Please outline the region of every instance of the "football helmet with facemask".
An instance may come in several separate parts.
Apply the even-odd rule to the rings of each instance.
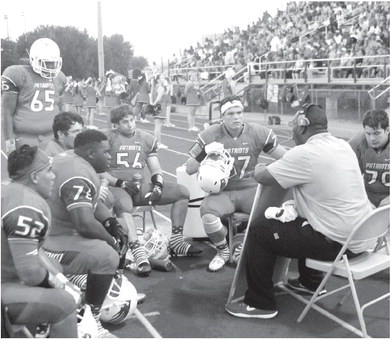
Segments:
[[[197,175],[197,180],[199,184],[203,191],[210,194],[216,194],[222,191],[226,186],[228,182],[233,165],[234,160],[226,150],[221,151],[213,151],[206,155],[205,159],[201,163]]]
[[[150,229],[145,232],[143,236],[142,243],[145,248],[146,252],[148,258],[163,260],[167,259],[169,257],[168,250],[169,239],[166,235],[160,232],[155,229]]]
[[[137,306],[138,297],[137,296],[137,291],[133,284],[122,274],[117,273],[114,278],[112,282],[103,304],[101,310],[100,320],[103,322],[116,325],[122,323],[130,318],[134,312]]]
[[[78,338],[96,338],[98,335],[98,326],[96,321],[92,313],[90,306],[86,303],[82,308],[78,310],[77,317],[77,324]]]
[[[29,53],[30,63],[34,71],[40,75],[44,78],[51,79],[55,78],[59,73],[62,67],[62,58],[60,55],[60,50],[57,44],[53,40],[46,38],[42,38],[35,41],[32,45]]]

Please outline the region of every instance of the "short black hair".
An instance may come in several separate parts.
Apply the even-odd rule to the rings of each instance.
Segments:
[[[328,127],[328,120],[327,115],[325,111],[322,107],[322,106],[316,104],[312,104],[306,111],[305,115],[308,119],[310,121],[310,125],[312,128],[321,129],[327,129]]]
[[[59,138],[58,133],[59,131],[63,132],[63,133],[68,131],[74,123],[80,123],[83,127],[84,125],[84,121],[82,117],[78,114],[71,112],[64,112],[57,114],[54,118],[52,128],[55,139],[58,140]]]
[[[74,143],[74,147],[75,149],[79,149],[83,147],[99,143],[103,141],[108,140],[106,135],[100,131],[93,129],[87,129],[87,130],[80,132],[75,138]]]
[[[10,178],[17,176],[20,171],[31,165],[38,150],[37,146],[31,146],[24,144],[15,150],[10,153],[8,157],[8,162],[7,167],[8,173]]]
[[[121,105],[114,107],[110,112],[110,119],[111,123],[116,124],[118,124],[121,119],[128,115],[133,116],[134,116],[134,112],[132,106],[131,106],[128,104],[121,104]]]
[[[376,130],[376,129],[380,128],[385,130],[389,125],[389,118],[387,113],[383,110],[379,110],[375,109],[376,110],[370,110],[365,113],[363,117],[363,127],[367,126],[372,128]]]

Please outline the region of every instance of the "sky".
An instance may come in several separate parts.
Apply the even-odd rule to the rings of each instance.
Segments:
[[[105,36],[120,34],[134,47],[134,56],[145,56],[151,65],[154,60],[159,64],[162,59],[171,59],[174,53],[178,56],[183,50],[202,42],[203,36],[217,33],[223,33],[225,29],[237,26],[244,29],[259,17],[267,10],[273,16],[276,12],[277,8],[281,9],[285,8],[286,1],[280,0],[273,1],[251,0],[199,0],[193,1],[183,0],[100,0],[102,12],[102,29]],[[73,26],[82,31],[86,29],[89,35],[96,38],[98,30],[97,17],[97,0],[14,0],[2,1],[0,8],[0,20],[1,38],[9,38],[14,41],[22,34],[33,30],[39,25]]]

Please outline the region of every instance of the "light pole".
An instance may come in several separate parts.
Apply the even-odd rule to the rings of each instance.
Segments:
[[[4,15],[4,19],[6,20],[7,26],[7,40],[9,40],[9,30],[8,19],[8,15]]]

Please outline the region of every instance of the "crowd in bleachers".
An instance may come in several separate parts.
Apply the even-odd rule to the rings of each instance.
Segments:
[[[292,78],[301,76],[298,70],[295,75],[295,69],[300,69],[304,60],[315,59],[327,59],[340,58],[333,62],[333,66],[344,66],[341,71],[334,72],[333,77],[347,77],[352,74],[348,67],[353,64],[353,57],[389,55],[390,37],[390,4],[386,1],[380,2],[288,2],[285,11],[279,11],[273,18],[268,12],[264,12],[262,18],[241,30],[237,27],[225,30],[223,34],[210,38],[206,38],[203,44],[197,43],[196,47],[185,49],[180,61],[176,62],[177,58],[171,63],[171,67],[196,67],[233,65],[236,72],[251,62],[262,62],[291,61]],[[368,58],[362,58],[357,61],[363,65],[360,70],[359,76],[363,73],[366,77],[383,76],[384,67],[363,67],[374,63]],[[389,66],[385,72],[389,73]],[[380,64],[378,59],[375,64]],[[276,73],[276,77],[281,75]]]

